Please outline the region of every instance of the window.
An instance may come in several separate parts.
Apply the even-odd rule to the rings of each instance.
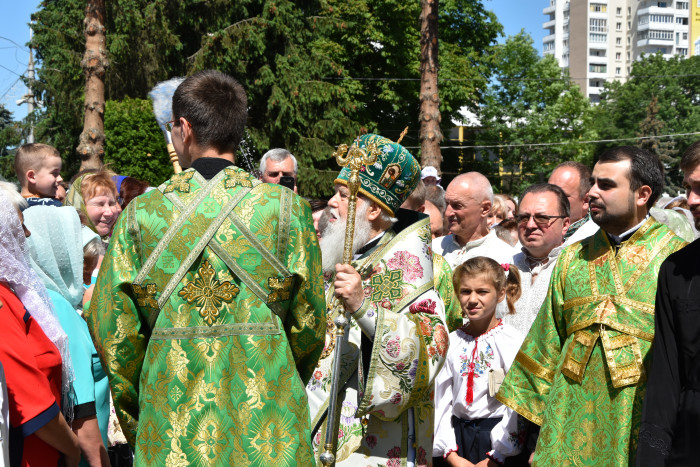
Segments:
[[[689,8],[689,2],[676,2],[676,7],[677,9],[688,10]]]
[[[677,55],[686,56],[688,55],[688,49],[686,48],[677,48]]]
[[[616,39],[616,44],[617,46],[621,46],[622,44],[622,38],[618,37]]]
[[[650,22],[663,23],[672,23],[673,21],[673,16],[669,15],[650,14],[649,16],[649,20]]]
[[[607,65],[601,64],[590,64],[589,67],[589,71],[595,73],[606,73],[607,71]]]
[[[617,16],[621,16],[622,14],[622,9],[623,8],[620,7],[616,8],[616,14]]]
[[[603,43],[607,41],[607,36],[606,34],[602,34],[590,33],[589,36],[589,41],[593,43]]]
[[[657,6],[661,8],[666,8],[667,6],[667,2],[657,2]]]
[[[591,18],[589,21],[590,32],[607,32],[607,20],[605,19]]]
[[[617,61],[620,61],[621,59],[621,52],[617,52],[615,57]]]
[[[689,33],[686,32],[682,33],[682,40],[686,41],[687,39],[688,41],[688,34]]]
[[[616,72],[614,73],[618,76],[621,75],[621,69],[620,67],[616,67]]]
[[[676,17],[676,24],[687,25],[688,25],[688,18],[686,17]]]
[[[621,31],[622,29],[622,24],[621,22],[617,22],[616,25],[616,29],[617,31]]]
[[[555,46],[554,42],[545,42],[543,46],[543,51],[547,52],[548,51],[554,50]]]
[[[643,31],[639,32],[638,36],[639,40],[651,39],[664,40],[673,40],[673,32],[671,31],[650,30],[648,31]]]
[[[591,3],[590,6],[590,11],[593,12],[607,12],[607,5],[603,4],[595,3]]]

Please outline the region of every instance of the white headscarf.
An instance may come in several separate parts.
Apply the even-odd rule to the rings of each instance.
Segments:
[[[64,414],[72,415],[71,395],[72,391],[73,374],[67,336],[59,322],[45,288],[37,274],[29,267],[29,256],[24,232],[16,210],[5,194],[0,191],[0,281],[6,283],[13,291],[33,318],[38,323],[45,334],[57,347],[62,358],[62,389]]]

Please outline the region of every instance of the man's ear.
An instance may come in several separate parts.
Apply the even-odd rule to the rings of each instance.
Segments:
[[[582,209],[584,213],[587,213],[589,209],[589,206],[590,198],[587,193],[584,197],[582,205]]]
[[[648,185],[644,185],[636,190],[636,206],[645,206],[648,202],[652,194],[652,189]]]
[[[367,217],[370,222],[376,220],[381,214],[382,209],[377,203],[371,202],[369,207],[367,210]]]
[[[490,212],[492,206],[492,202],[488,200],[484,200],[481,204],[481,209],[482,209],[481,213],[481,217],[486,218]]]

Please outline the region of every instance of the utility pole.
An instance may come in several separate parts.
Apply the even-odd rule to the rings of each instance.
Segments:
[[[31,45],[32,31],[30,26],[30,35],[29,58],[27,73],[27,84],[28,92],[20,100],[16,101],[17,105],[27,104],[28,116],[29,117],[30,131],[27,139],[27,143],[34,143],[34,129],[33,112],[37,103],[34,93],[33,88],[35,80],[35,72],[33,56],[33,50]]]

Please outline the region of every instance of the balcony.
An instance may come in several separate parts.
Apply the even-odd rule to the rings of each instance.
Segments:
[[[555,13],[555,5],[551,5],[549,6],[544,8],[542,12],[543,12],[544,15],[550,15]]]
[[[676,10],[670,7],[665,8],[656,6],[649,6],[649,7],[637,10],[637,18],[649,14],[666,14],[664,15],[673,14]]]
[[[543,23],[543,29],[552,29],[552,31],[555,27],[555,23],[557,22],[553,19]]]
[[[673,47],[674,39],[652,39],[646,38],[648,39],[637,40],[637,47],[657,46],[668,47]]]
[[[555,40],[555,34],[551,34],[546,36],[543,38],[543,43],[552,42]]]

